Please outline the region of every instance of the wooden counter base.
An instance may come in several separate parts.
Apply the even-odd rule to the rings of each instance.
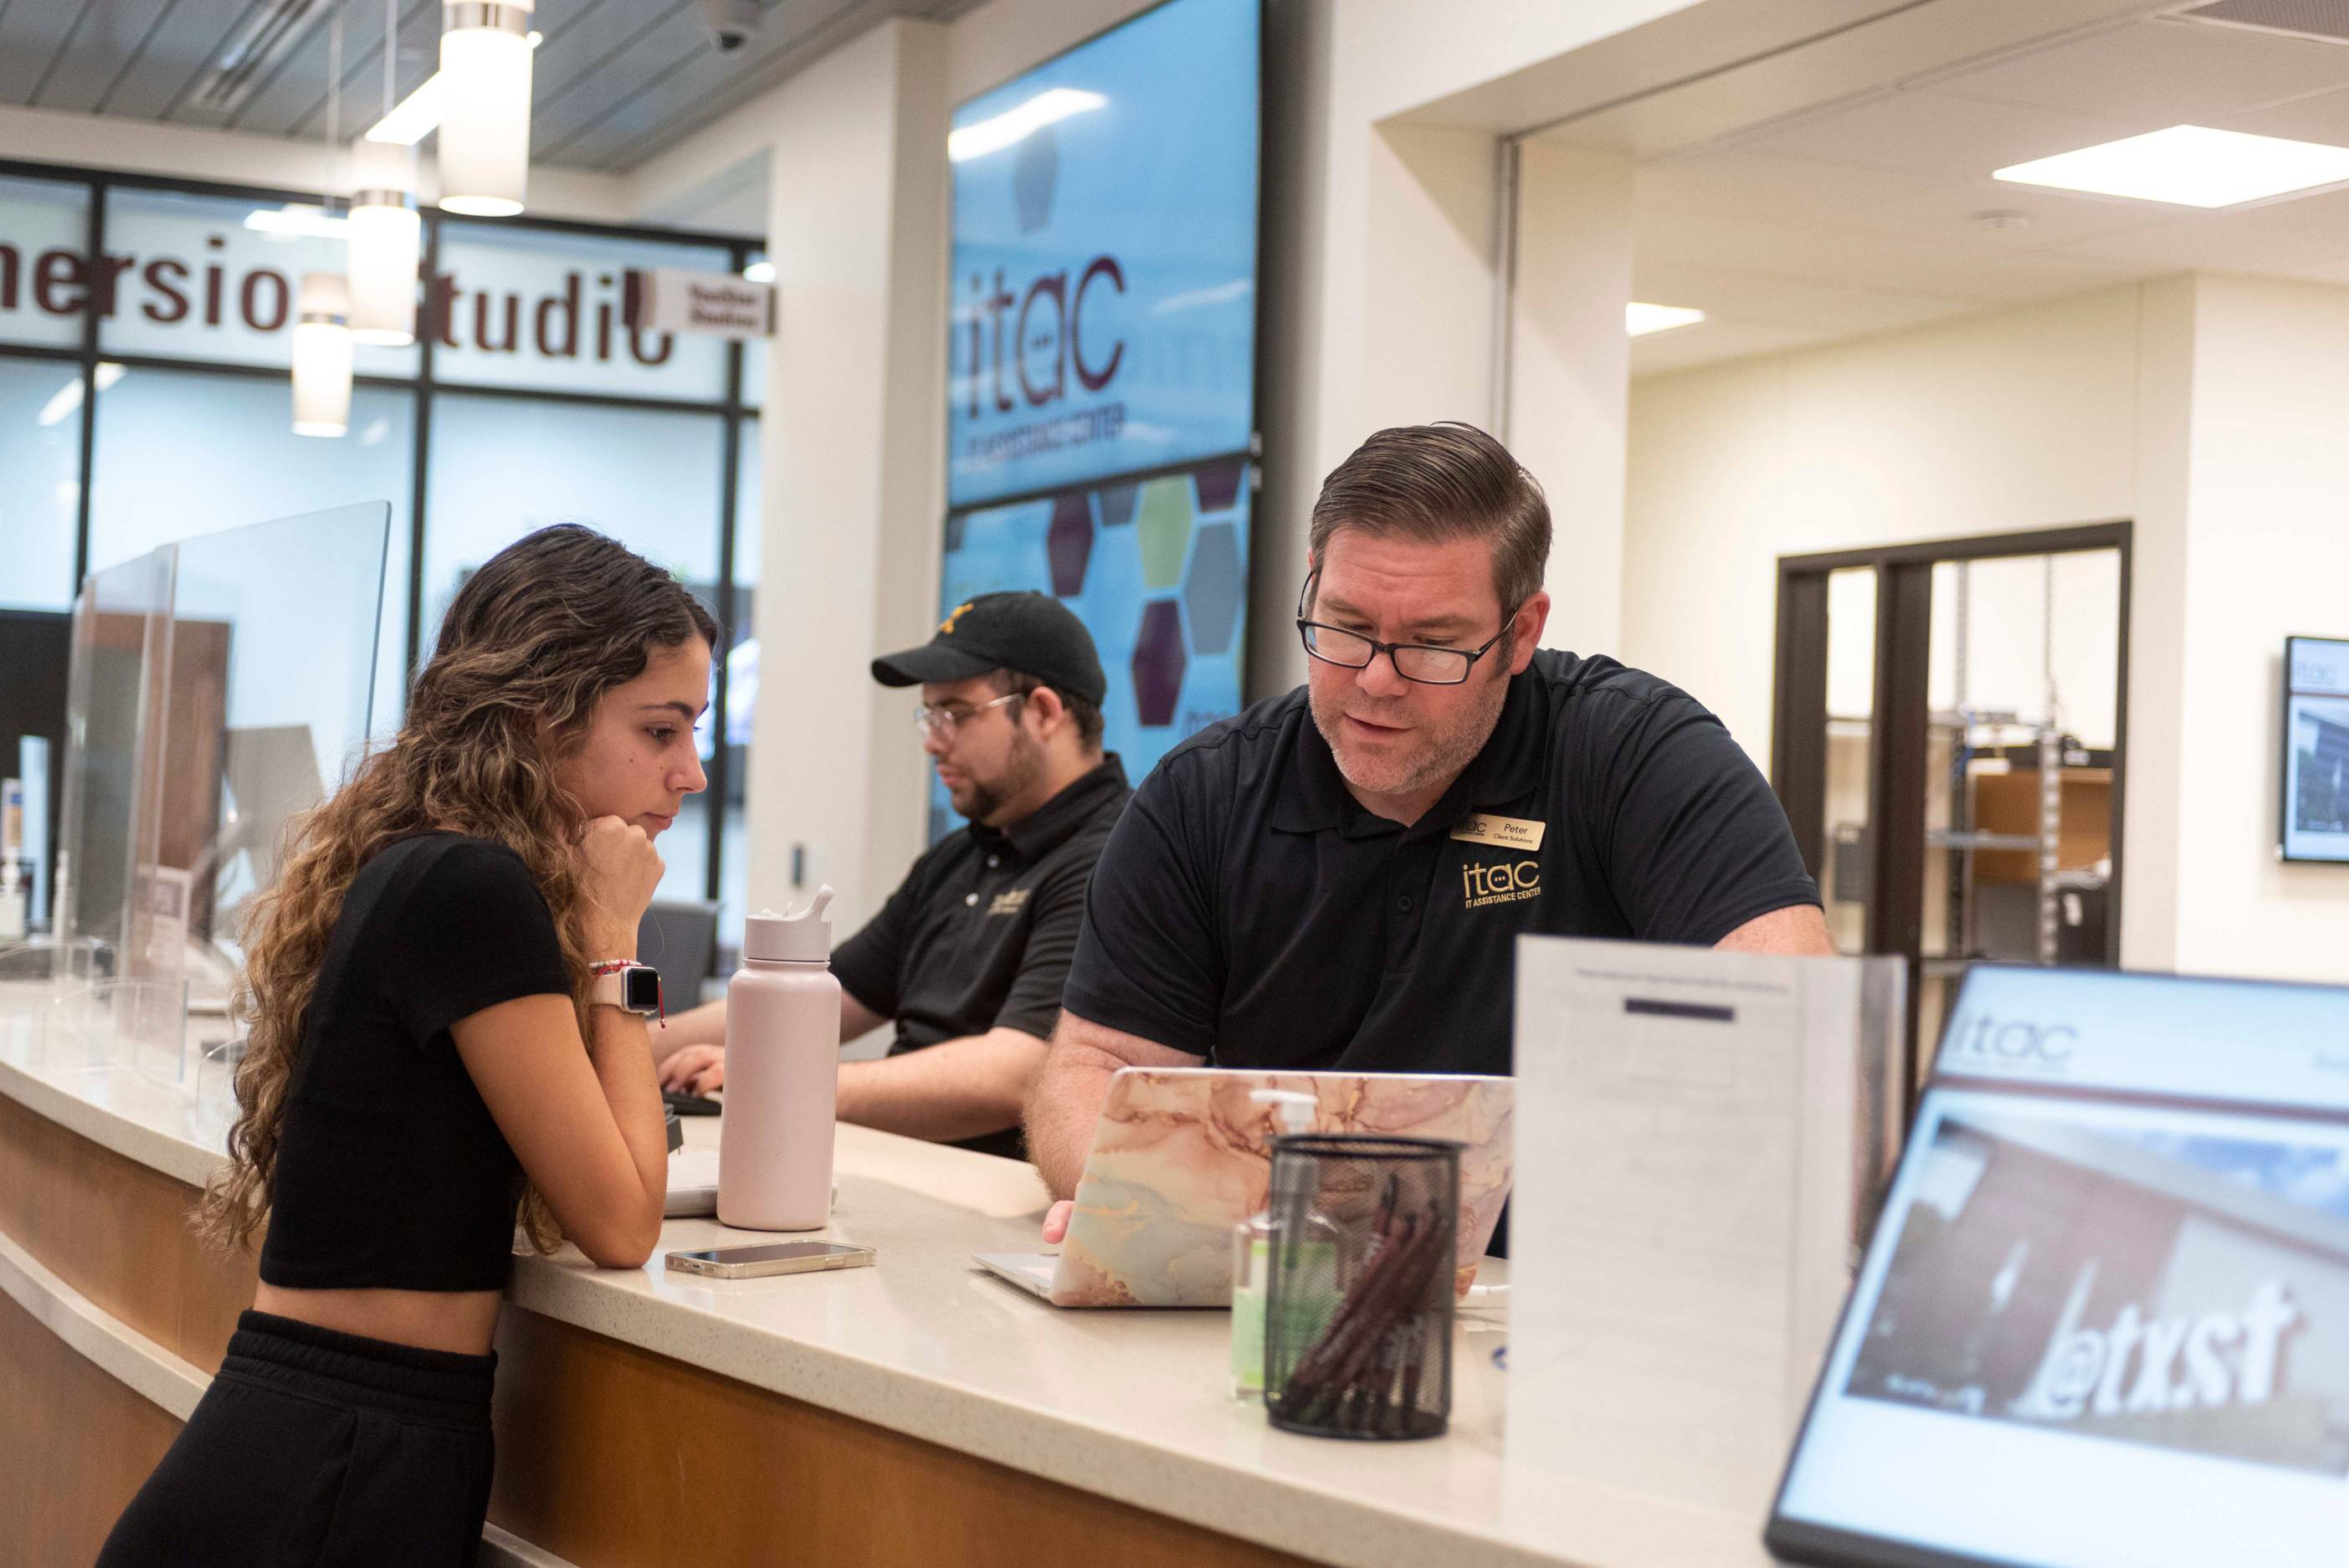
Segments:
[[[850,1568],[956,1563],[991,1568],[1070,1563],[1117,1564],[1121,1568],[1302,1568],[1303,1561],[750,1387],[511,1305],[501,1319],[496,1407],[499,1460],[491,1519],[505,1529],[580,1564],[686,1568],[802,1564]]]
[[[1065,1563],[1114,1563],[1125,1568],[1292,1568],[1304,1561],[759,1389],[512,1305],[498,1334],[496,1523],[583,1568],[723,1568],[735,1563],[1010,1568]],[[0,1095],[0,1231],[118,1322],[210,1373],[255,1286],[254,1258],[212,1253],[187,1227],[195,1189],[108,1150]],[[86,1563],[179,1428],[175,1419],[100,1370],[11,1301],[0,1300],[0,1517],[26,1555],[0,1552],[0,1565]]]

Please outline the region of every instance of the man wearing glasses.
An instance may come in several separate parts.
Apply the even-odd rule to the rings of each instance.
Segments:
[[[1081,924],[1087,878],[1131,792],[1118,758],[1101,750],[1105,680],[1092,637],[1071,612],[1046,593],[999,592],[956,607],[926,645],[874,660],[873,676],[885,686],[922,686],[916,720],[926,750],[957,811],[970,821],[921,856],[876,916],[833,952],[831,967],[843,986],[842,1040],[892,1023],[896,1035],[885,1059],[840,1065],[837,1114],[853,1122],[1019,1159],[1021,1104],[1046,1054]],[[671,1021],[660,1066],[663,1087],[702,1093],[723,1086],[723,1004],[710,1004]]]
[[[1101,854],[1050,1057],[1026,1109],[1030,1154],[1059,1198],[1074,1191],[1112,1073],[1126,1065],[1509,1074],[1515,938],[1521,933],[1633,938],[1787,954],[1831,953],[1815,887],[1770,789],[1721,723],[1685,693],[1610,659],[1542,649],[1550,521],[1539,486],[1491,436],[1447,424],[1379,431],[1329,476],[1313,511],[1298,623],[1309,655],[1307,686],[1203,731],[1170,753],[1145,781]],[[1065,1204],[1046,1223],[1048,1242],[1064,1229]]]

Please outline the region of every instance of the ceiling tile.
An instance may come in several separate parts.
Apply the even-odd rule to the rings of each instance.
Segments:
[[[2297,99],[2210,119],[2209,123],[2217,128],[2332,145],[2349,146],[2349,88],[2310,95]],[[2349,57],[2349,47],[2338,51]]]
[[[618,139],[598,137],[594,146],[565,150],[610,167],[629,168],[770,89],[800,67],[890,13],[912,15],[921,7],[908,0],[885,5],[874,0],[802,0],[786,10],[774,13],[750,45],[731,55],[711,55],[669,83],[663,97],[669,112],[651,131]]]
[[[79,31],[41,84],[34,107],[67,112],[91,113],[120,72],[129,64],[171,7],[172,0],[89,0]]]
[[[1711,322],[1635,339],[1630,345],[1630,374],[1634,377],[1734,358],[1782,352],[1826,340],[1835,334],[1780,327]]]
[[[60,54],[76,30],[86,30],[88,15],[80,6],[52,2],[0,8],[0,104],[23,105],[30,103],[36,91],[59,60]]]
[[[665,0],[657,5],[640,0],[607,0],[570,34],[550,35],[541,49],[550,77],[536,98],[532,129],[533,157],[559,162],[563,145],[605,116],[656,77],[690,56],[715,48],[693,5]]]
[[[1746,220],[1709,220],[1687,214],[1635,213],[1635,255],[1656,260],[1857,286],[1985,301],[2010,300],[2090,289],[2128,275],[2128,270],[2106,260],[2039,252],[1989,258],[1930,240],[1816,225],[1771,224]]]
[[[2261,207],[2195,214],[2161,224],[2058,246],[2054,253],[2125,263],[2161,270],[2212,270],[2258,272],[2276,267],[2349,258],[2349,191]]]
[[[1994,169],[2123,137],[2169,123],[2116,120],[1919,91],[1889,93],[1735,142],[1738,148],[1962,179],[1983,177]]]
[[[1635,251],[1632,275],[1633,298],[1651,303],[1703,309],[1711,315],[1752,314],[1773,301],[1816,287],[1814,281],[1801,276],[1780,276],[1748,269],[1681,263],[1666,259],[1643,249]]]
[[[1856,334],[1890,331],[1992,308],[1977,300],[1903,292],[1818,286],[1774,300],[1750,318],[1752,324],[1795,329]]]
[[[227,44],[246,8],[245,0],[177,0],[139,57],[112,86],[97,108],[98,112],[141,119],[160,119]]]
[[[1929,194],[1856,210],[1836,220],[1844,226],[1876,232],[1902,234],[1976,250],[1987,256],[2043,249],[2053,244],[2174,221],[2178,209],[2149,202],[2052,191],[1983,178],[1944,185]],[[1979,215],[1992,211],[2014,215],[2023,222],[2005,228],[1990,227]]]
[[[2349,84],[2349,47],[2236,28],[2145,20],[2121,28],[2068,41],[1973,69],[1935,77],[1928,85],[1932,92],[2136,123],[2146,129],[2180,123],[2209,123],[2212,117]]]
[[[382,20],[378,12],[347,35],[340,113],[345,128],[365,128],[376,122],[384,112]],[[397,79],[391,99],[396,104],[438,70],[442,7],[436,0],[404,0],[396,48]],[[326,70],[301,76],[288,99],[294,112],[283,133],[299,139],[323,135],[326,115]],[[555,9],[548,4],[541,11]]]
[[[1634,170],[1634,202],[1639,208],[1747,217],[1776,221],[1830,220],[1855,210],[1921,196],[1949,185],[1948,178],[1746,150],[1723,150],[1645,165]]]

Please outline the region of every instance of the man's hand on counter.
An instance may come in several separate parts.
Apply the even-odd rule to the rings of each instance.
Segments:
[[[722,1088],[725,1081],[725,1053],[723,1046],[694,1045],[674,1051],[657,1065],[662,1090],[705,1096]]]
[[[1059,1200],[1052,1203],[1041,1224],[1041,1240],[1048,1244],[1058,1244],[1064,1239],[1075,1206],[1072,1200]]]

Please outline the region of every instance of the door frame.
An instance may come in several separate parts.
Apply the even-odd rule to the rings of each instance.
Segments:
[[[1832,572],[1867,566],[1877,571],[1875,672],[1868,766],[1868,903],[1863,951],[1899,955],[1908,961],[1910,1050],[1904,1055],[1903,1080],[1914,1078],[1914,1039],[1920,994],[1928,768],[1925,747],[1876,744],[1886,736],[1922,734],[1928,719],[1932,568],[1939,562],[2114,549],[2119,564],[2118,660],[2111,830],[2115,852],[2109,886],[2106,963],[2119,965],[2130,656],[2133,521],[2116,520],[2044,529],[1778,557],[1771,781],[1787,815],[1806,867],[1816,880],[1825,874],[1826,727],[1827,717],[1827,577]],[[1904,1103],[1913,1104],[1917,1084],[1904,1080]]]

